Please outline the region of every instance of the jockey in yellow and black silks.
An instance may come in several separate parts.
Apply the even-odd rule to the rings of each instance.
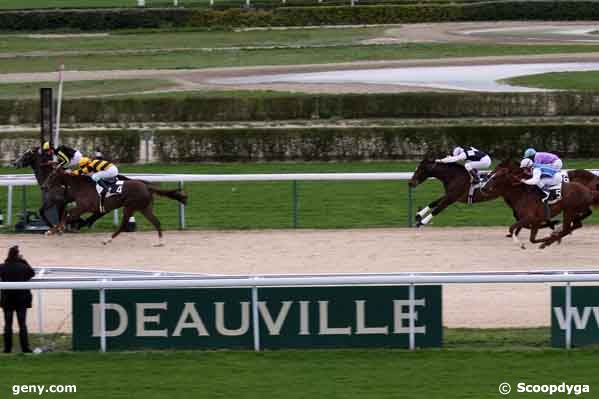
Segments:
[[[82,155],[80,151],[64,145],[61,145],[56,148],[52,147],[49,142],[44,142],[42,148],[45,153],[49,155],[55,156],[58,163],[63,169],[72,169],[77,168]]]
[[[109,188],[109,184],[105,180],[107,179],[116,178],[119,172],[116,166],[110,162],[105,160],[94,159],[86,157],[82,157],[79,161],[77,169],[72,173],[75,175],[86,175],[92,178],[92,180],[102,187],[100,206],[100,212],[104,212],[104,207],[103,205],[106,194]]]

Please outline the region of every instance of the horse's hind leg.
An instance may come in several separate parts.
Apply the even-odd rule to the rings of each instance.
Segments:
[[[158,233],[159,240],[158,244],[154,245],[155,246],[163,246],[164,244],[163,240],[163,236],[161,228],[161,223],[153,213],[152,205],[150,204],[149,206],[144,209],[140,211],[150,223],[154,226]]]
[[[557,241],[561,241],[563,237],[571,233],[576,220],[581,221],[577,218],[572,215],[572,214],[564,212],[562,230],[558,232],[555,232],[551,235],[543,240],[543,244],[539,247],[542,249],[546,248],[552,244]]]
[[[123,210],[123,215],[121,223],[118,229],[112,234],[111,238],[103,242],[104,245],[108,244],[118,236],[125,228],[128,222],[130,217],[134,214],[134,210],[128,207],[124,207]]]

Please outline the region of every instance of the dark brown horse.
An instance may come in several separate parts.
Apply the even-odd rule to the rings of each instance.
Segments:
[[[140,180],[124,180],[119,193],[107,196],[104,202],[104,208],[106,212],[123,207],[123,214],[120,226],[104,244],[108,244],[123,231],[131,216],[137,211],[141,212],[150,223],[154,226],[158,233],[159,239],[158,245],[162,245],[162,231],[160,223],[153,212],[153,198],[154,194],[176,200],[184,204],[187,202],[187,196],[182,190],[164,190]],[[85,212],[99,212],[100,206],[100,201],[95,182],[86,176],[73,175],[65,172],[58,168],[48,178],[46,184],[49,188],[59,186],[64,186],[68,195],[76,201],[76,207],[63,214],[59,228],[63,228],[69,221],[78,219]]]
[[[55,227],[48,218],[47,212],[56,206],[59,216],[63,214],[67,204],[74,200],[67,196],[64,187],[56,186],[49,189],[44,189],[44,184],[50,173],[52,173],[56,164],[51,157],[46,154],[37,147],[25,151],[18,159],[14,161],[13,165],[18,168],[31,167],[33,171],[39,186],[42,188],[43,198],[43,203],[39,210],[39,215],[49,228]],[[86,220],[80,219],[73,221],[72,225],[78,229],[84,226],[91,226],[97,220],[105,214],[95,213]]]
[[[472,193],[472,197],[469,202],[469,193],[471,185],[471,177],[463,165],[455,163],[441,163],[428,159],[424,159],[419,165],[408,183],[410,187],[414,188],[429,178],[434,177],[441,181],[445,190],[445,195],[428,204],[425,208],[419,211],[416,216],[416,226],[419,227],[430,222],[431,219],[450,205],[457,202],[468,203],[474,203],[486,201],[499,197],[491,194],[485,195],[478,189]]]
[[[541,243],[541,248],[545,248],[569,234],[576,229],[582,227],[582,220],[591,215],[591,207],[599,204],[599,192],[580,183],[571,181],[562,185],[562,199],[556,203],[549,206],[549,216],[541,200],[539,189],[535,186],[531,186],[521,182],[523,176],[520,168],[514,162],[503,162],[491,174],[483,190],[491,195],[501,195],[512,209],[517,220],[509,229],[515,242],[524,250],[525,245],[519,241],[518,234],[522,227],[531,228],[530,243]],[[547,223],[547,217],[554,217],[563,212],[562,228],[549,236],[541,239],[536,238],[539,229]]]

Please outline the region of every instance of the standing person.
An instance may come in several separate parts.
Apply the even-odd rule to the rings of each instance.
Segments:
[[[13,333],[12,326],[14,313],[16,313],[19,327],[19,335],[22,352],[27,353],[31,352],[29,345],[27,328],[26,323],[26,317],[27,309],[32,307],[32,295],[30,290],[16,290],[2,290],[0,293],[0,305],[4,312],[4,353],[10,353],[12,350],[12,339]],[[14,246],[9,249],[7,258],[5,260],[4,264],[0,265],[0,280],[4,282],[23,282],[31,280],[36,275],[34,271],[25,259],[21,256],[18,246]]]

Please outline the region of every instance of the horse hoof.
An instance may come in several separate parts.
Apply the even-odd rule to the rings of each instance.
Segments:
[[[106,239],[108,240],[104,240],[103,243],[102,241],[103,245],[107,245],[111,243],[112,241],[112,239]]]
[[[160,243],[153,244],[153,247],[163,247],[166,245],[162,242],[158,242]]]
[[[508,238],[512,238],[512,234],[510,233],[508,233],[508,235],[507,233],[505,237]]]
[[[521,244],[520,247],[522,250],[525,250],[526,248],[525,244]]]

